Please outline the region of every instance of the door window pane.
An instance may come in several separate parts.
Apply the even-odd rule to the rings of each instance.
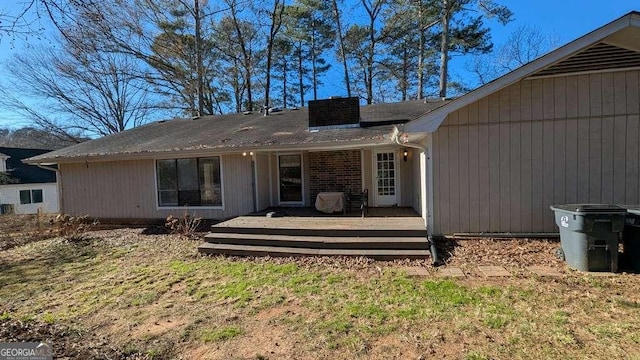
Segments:
[[[301,155],[296,154],[294,155],[279,155],[279,169],[280,191],[280,201],[285,202],[302,202],[302,172]]]

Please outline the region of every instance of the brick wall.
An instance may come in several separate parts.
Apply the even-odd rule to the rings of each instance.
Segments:
[[[347,151],[313,152],[308,154],[310,173],[310,204],[314,204],[316,197],[319,192],[332,191],[339,191],[343,192],[350,188],[352,192],[360,192],[362,189],[361,166],[361,152],[358,150],[347,150]]]

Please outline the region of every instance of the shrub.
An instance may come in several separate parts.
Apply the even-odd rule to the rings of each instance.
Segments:
[[[170,230],[171,233],[189,237],[195,237],[198,230],[202,222],[202,218],[191,215],[186,212],[180,217],[177,217],[173,215],[168,216],[165,221],[165,227]]]
[[[64,237],[68,240],[73,240],[75,241],[84,239],[84,234],[99,223],[97,219],[91,220],[88,215],[77,217],[71,216],[67,214],[58,214],[55,219],[51,220],[52,229],[51,230],[55,235]]]

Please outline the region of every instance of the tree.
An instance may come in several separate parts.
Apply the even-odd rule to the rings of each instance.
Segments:
[[[72,141],[67,138],[60,138],[55,133],[29,126],[21,128],[13,129],[4,129],[0,128],[0,146],[9,147],[28,148],[54,150],[75,144],[78,141]],[[74,134],[74,138],[80,141],[89,140],[78,134]]]
[[[310,88],[313,92],[313,99],[316,100],[318,96],[318,88],[321,83],[320,75],[329,70],[330,64],[322,57],[326,51],[333,47],[335,36],[335,28],[331,21],[332,11],[327,2],[319,0],[297,0],[294,4],[286,7],[284,28],[281,39],[291,42],[292,51],[297,61],[298,79],[299,85],[298,92],[300,96],[300,106],[304,106],[305,101],[304,97],[306,92],[305,78],[310,77],[311,84]],[[305,62],[311,63],[308,67]]]
[[[15,183],[17,182],[17,180],[13,178],[6,172],[0,171],[0,185],[3,185]]]
[[[507,7],[497,4],[491,0],[435,0],[434,4],[440,15],[440,27],[435,37],[440,45],[440,75],[439,96],[443,98],[447,97],[448,64],[450,53],[477,54],[488,53],[492,48],[489,28],[484,26],[483,17],[495,18],[504,25],[511,20],[513,14]],[[478,12],[478,16],[471,15]]]
[[[161,93],[171,99],[176,105],[181,106],[183,112],[192,116],[209,115],[223,112],[223,107],[231,100],[228,93],[219,89],[214,83],[215,71],[219,66],[220,60],[220,53],[215,48],[210,32],[202,35],[202,30],[194,32],[193,23],[189,20],[194,17],[197,10],[191,10],[178,4],[167,11],[172,17],[158,23],[161,33],[156,36],[151,46],[154,56],[149,59],[149,63],[158,73],[145,78],[155,87],[157,92]]]
[[[476,76],[479,85],[485,84],[502,75],[526,64],[536,59],[558,46],[558,42],[556,38],[543,32],[543,30],[537,27],[525,26],[520,26],[513,30],[507,40],[496,51],[485,56],[474,57],[469,66],[469,68]]]
[[[281,101],[274,101],[274,105],[282,105],[285,109],[290,105],[295,107],[296,103],[294,96],[297,92],[297,86],[289,83],[290,74],[294,67],[292,64],[295,60],[293,56],[293,44],[287,39],[281,37],[274,43],[274,62],[273,66],[274,72],[273,77],[281,82],[282,85],[274,87],[274,90],[281,90]]]
[[[347,60],[345,44],[342,27],[341,16],[339,9],[337,0],[332,0],[332,5],[333,17],[336,23],[336,28],[338,39],[339,46],[338,57],[342,62],[344,71],[344,75],[345,85],[347,92],[347,96],[351,98],[351,91],[349,71]]]
[[[78,1],[56,0],[38,0],[45,2],[51,19],[64,38],[74,42],[79,38],[76,33],[82,34],[82,38],[91,39],[95,51],[118,54],[127,57],[137,71],[137,76],[153,85],[148,91],[155,92],[153,97],[164,97],[163,105],[169,110],[177,110],[190,115],[223,111],[223,105],[229,100],[229,96],[216,86],[211,71],[215,71],[215,65],[205,68],[216,54],[206,50],[212,35],[211,17],[227,9],[219,10],[201,0],[128,0],[106,1],[90,0]],[[183,50],[188,47],[189,53]],[[179,74],[184,76],[173,76]]]
[[[285,8],[285,0],[273,0],[273,5],[270,10],[264,9],[258,11],[258,15],[261,19],[262,15],[268,17],[270,21],[268,27],[268,31],[266,41],[266,76],[265,87],[264,110],[264,115],[267,116],[269,112],[270,104],[271,71],[273,58],[272,58],[274,46],[277,38],[278,33],[281,29],[284,10]]]
[[[373,87],[374,79],[378,75],[377,68],[379,55],[378,48],[385,35],[380,29],[378,25],[379,17],[387,4],[387,0],[359,0],[367,15],[367,24],[363,26],[355,24],[350,27],[345,36],[345,47],[349,56],[354,58],[357,62],[365,94],[366,104],[372,104],[374,99]]]
[[[253,78],[257,60],[256,48],[258,47],[258,32],[256,27],[253,23],[240,19],[237,13],[232,10],[229,15],[221,19],[215,26],[213,44],[221,56],[220,71],[217,71],[220,81],[231,88],[234,111],[238,113],[244,110],[254,110],[253,91]]]
[[[135,70],[132,63],[126,58],[113,54],[99,52],[89,53],[76,48],[72,42],[64,41],[60,50],[49,49],[33,50],[28,54],[19,54],[8,64],[9,82],[0,92],[2,96],[0,104],[24,116],[40,127],[62,138],[77,142],[82,141],[84,136],[103,136],[118,132],[141,124],[148,120],[149,114],[154,108],[147,96],[145,85],[131,73]],[[23,96],[19,98],[12,95],[8,89]]]
[[[388,72],[387,76],[394,81],[403,101],[408,100],[411,92],[415,92],[415,98],[423,98],[426,85],[426,80],[429,76],[434,74],[435,54],[435,50],[427,48],[426,43],[425,30],[429,23],[433,24],[436,16],[433,12],[429,13],[429,8],[420,0],[395,0],[385,14],[384,27],[386,50],[386,56],[382,61]],[[433,59],[429,62],[425,59]]]
[[[34,26],[37,24],[38,16],[32,19],[29,15],[34,12],[39,15],[38,6],[40,1],[36,0],[30,0],[22,2],[16,13],[14,13],[0,8],[0,40],[5,35],[12,37],[20,36],[20,37],[33,34],[41,29],[34,30]]]

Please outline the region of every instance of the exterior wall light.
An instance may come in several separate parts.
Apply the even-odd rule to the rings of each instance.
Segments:
[[[406,162],[408,158],[408,150],[406,149],[404,149],[403,154],[403,158],[404,162]]]

